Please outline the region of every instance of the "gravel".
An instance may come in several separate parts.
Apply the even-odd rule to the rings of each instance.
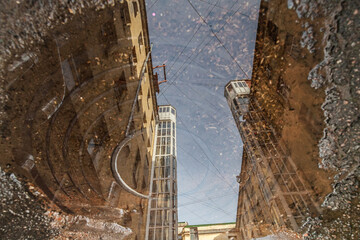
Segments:
[[[0,167],[0,195],[1,203],[0,226],[0,239],[49,239],[56,236],[59,231],[51,226],[52,218],[45,215],[46,210],[47,210],[44,204],[40,202],[39,197],[31,193],[23,182],[17,179],[14,174],[6,174]]]

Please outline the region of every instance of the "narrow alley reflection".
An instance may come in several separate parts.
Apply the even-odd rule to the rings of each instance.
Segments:
[[[360,120],[359,31],[360,25],[358,1],[290,0],[161,0],[17,1],[5,0],[0,3],[2,24],[0,42],[0,106],[1,139],[0,180],[0,239],[95,239],[174,240],[325,239],[360,239]]]

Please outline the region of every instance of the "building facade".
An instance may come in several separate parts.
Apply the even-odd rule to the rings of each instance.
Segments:
[[[176,147],[176,109],[169,105],[165,105],[163,106],[159,106],[159,121],[157,125],[155,140],[155,152],[153,160],[153,164],[150,189],[151,193],[149,203],[146,239],[149,240],[178,240],[178,234],[177,199],[177,170]]]
[[[193,225],[189,225],[185,223],[180,233],[179,234],[179,239],[184,240],[235,240],[236,238],[236,234],[232,231],[235,227],[236,223],[221,223],[209,224]]]
[[[239,239],[249,239],[266,236],[285,227],[294,231],[299,231],[304,220],[312,213],[317,213],[320,211],[317,204],[313,200],[300,175],[296,166],[284,147],[279,141],[274,129],[264,114],[260,105],[250,92],[250,81],[243,81],[235,80],[229,82],[225,87],[225,95],[243,142],[243,156],[240,176],[238,176],[239,188],[239,193],[236,228]]]
[[[25,74],[19,74],[19,81],[9,84],[8,93],[10,97],[8,115],[13,121],[8,125],[7,136],[12,141],[7,141],[1,148],[2,156],[1,167],[11,164],[9,171],[24,176],[47,195],[51,205],[65,213],[99,219],[121,224],[132,229],[134,238],[144,239],[145,233],[147,200],[138,196],[148,196],[150,187],[151,160],[153,156],[155,129],[158,109],[154,87],[150,45],[145,4],[144,0],[115,1],[113,6],[107,6],[100,11],[90,8],[81,19],[75,18],[61,25],[45,41],[46,48]],[[16,76],[16,72],[9,72],[9,80]]]

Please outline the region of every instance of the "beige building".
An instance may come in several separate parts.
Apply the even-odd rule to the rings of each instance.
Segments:
[[[236,224],[234,223],[221,223],[213,224],[191,225],[187,225],[187,221],[183,223],[179,223],[178,230],[179,228],[179,239],[184,240],[235,240],[236,238],[236,234],[234,234],[232,230],[235,228]]]
[[[45,41],[37,62],[10,87],[8,93],[10,97],[7,114],[12,120],[6,129],[9,140],[2,147],[1,167],[11,166],[9,171],[25,176],[46,194],[51,206],[68,214],[81,215],[120,224],[132,229],[134,238],[143,239],[145,235],[147,197],[149,193],[151,161],[153,152],[155,125],[158,114],[155,89],[158,85],[153,79],[150,45],[145,4],[145,0],[127,0],[115,3],[100,10],[90,9],[85,14],[78,16],[54,30]],[[7,79],[14,79],[10,72]]]
[[[311,88],[308,78],[309,66],[316,66],[318,54],[310,55],[306,48],[302,48],[300,42],[303,30],[300,26],[305,24],[305,20],[298,19],[295,11],[288,9],[287,2],[278,0],[268,1],[262,0],[260,6],[252,76],[251,80],[233,80],[226,85],[224,93],[243,142],[244,148],[242,160],[241,171],[238,177],[239,191],[236,225],[239,240],[244,240],[263,237],[285,229],[299,233],[304,231],[303,225],[309,217],[320,217],[323,211],[320,205],[326,195],[331,192],[329,179],[330,174],[318,168],[320,160],[318,154],[318,142],[322,135],[323,127],[322,92]]]

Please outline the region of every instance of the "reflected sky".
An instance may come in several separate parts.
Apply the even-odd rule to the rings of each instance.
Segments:
[[[240,173],[242,150],[242,144],[230,111],[223,95],[223,87],[229,80],[251,78],[253,54],[255,43],[258,16],[259,0],[189,0],[152,0],[147,2],[148,23],[151,41],[154,45],[152,56],[154,66],[166,63],[166,67],[168,82],[161,85],[158,100],[159,104],[171,104],[177,109],[178,189],[179,222],[186,221],[190,224],[198,224],[228,222],[235,222],[238,192],[238,185],[235,177]],[[156,71],[162,76],[161,70]]]

